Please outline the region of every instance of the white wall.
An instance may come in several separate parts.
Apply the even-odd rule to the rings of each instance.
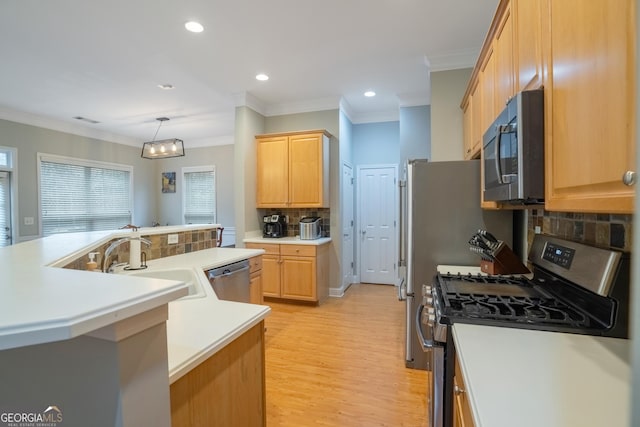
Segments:
[[[463,116],[460,104],[473,69],[464,69],[436,72],[430,73],[431,85],[431,161],[464,160],[463,140]]]
[[[400,142],[399,121],[388,122],[357,124],[353,125],[353,157],[355,165],[374,164],[400,164]]]
[[[431,108],[428,104],[424,106],[400,107],[400,114],[399,128],[400,132],[400,161],[403,165],[408,159],[423,158],[431,158]]]

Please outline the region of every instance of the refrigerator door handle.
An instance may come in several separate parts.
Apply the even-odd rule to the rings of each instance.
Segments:
[[[406,237],[405,234],[405,205],[404,207],[405,199],[405,194],[406,182],[401,180],[399,183],[399,234],[398,259],[398,267],[406,266],[406,261],[405,257],[406,255],[404,249]]]
[[[411,322],[413,321],[412,316],[411,309],[413,304],[412,303],[414,297],[408,295],[406,299],[406,326],[405,349],[405,361],[409,363],[413,362],[413,341],[411,335]]]
[[[406,291],[406,282],[405,278],[402,278],[400,283],[398,287],[398,300],[401,301],[405,301],[407,296]]]

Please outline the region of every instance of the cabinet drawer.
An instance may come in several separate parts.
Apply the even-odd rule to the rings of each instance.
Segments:
[[[253,249],[261,249],[265,250],[266,254],[279,255],[280,253],[280,246],[279,244],[257,243],[246,243],[246,248]]]
[[[254,272],[262,270],[262,256],[257,256],[249,259],[250,269],[250,273],[254,273]]]
[[[281,255],[298,256],[303,256],[316,257],[316,246],[312,245],[294,245],[284,244],[280,246],[280,251]]]

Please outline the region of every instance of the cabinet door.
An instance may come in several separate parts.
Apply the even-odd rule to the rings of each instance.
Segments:
[[[255,304],[263,304],[262,275],[262,271],[258,271],[250,274],[250,303]]]
[[[633,187],[625,186],[621,180],[625,171],[635,171],[635,103],[636,87],[635,38],[636,34],[635,0],[621,0],[614,2],[573,0],[549,1],[548,30],[543,31],[549,38],[545,45],[548,79],[545,83],[545,129],[546,209],[553,211],[633,213]]]
[[[480,151],[482,148],[482,139],[483,135],[482,126],[482,116],[481,91],[479,83],[477,79],[476,82],[472,84],[472,88],[470,94],[472,112],[471,113],[471,121],[472,155],[475,159],[480,155]]]
[[[288,185],[289,179],[288,158],[289,154],[288,147],[288,137],[282,136],[280,137],[272,137],[257,139],[257,176],[256,203],[258,207],[266,208],[271,207],[286,207],[289,199],[289,189]]]
[[[472,97],[470,94],[466,103],[463,107],[463,135],[464,157],[467,161],[472,158],[473,139],[472,128]]]
[[[495,88],[494,111],[497,116],[504,108],[507,102],[514,94],[514,83],[513,52],[513,38],[512,21],[510,5],[507,6],[499,23],[495,37]]]
[[[322,207],[323,203],[323,170],[324,166],[323,161],[323,138],[322,134],[312,134],[308,135],[294,135],[289,137],[289,199],[291,207]]]
[[[282,256],[282,298],[317,301],[316,292],[316,257],[311,257]]]
[[[456,358],[455,362],[454,381],[454,397],[453,402],[454,420],[453,427],[474,427],[474,423],[470,405],[468,400],[463,377],[462,372],[461,372],[458,359]]]
[[[480,70],[479,77],[480,93],[481,103],[480,132],[482,136],[495,119],[497,115],[495,111],[495,57],[493,47],[487,53]]]
[[[263,255],[262,264],[262,290],[264,296],[275,297],[281,297],[281,265],[279,256],[269,255]]]
[[[539,0],[518,0],[511,3],[511,7],[514,23],[514,61],[515,65],[517,82],[516,86],[518,91],[529,90],[538,88],[542,86],[542,53],[541,49],[542,37],[542,21],[541,6],[543,2]]]

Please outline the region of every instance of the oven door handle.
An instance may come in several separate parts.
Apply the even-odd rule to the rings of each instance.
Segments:
[[[424,306],[422,303],[416,311],[415,326],[416,324],[416,331],[418,338],[418,340],[423,350],[426,351],[435,347],[439,347],[440,345],[432,339],[426,339],[424,335],[423,326],[421,319]]]
[[[502,131],[502,125],[495,125],[496,133],[496,140],[494,156],[495,166],[497,178],[499,184],[504,184],[502,177],[502,173],[500,159],[500,151]]]

